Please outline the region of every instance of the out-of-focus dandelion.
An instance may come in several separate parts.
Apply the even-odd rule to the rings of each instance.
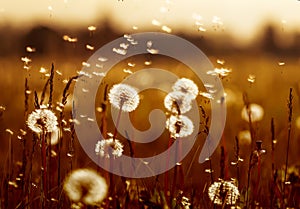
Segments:
[[[248,122],[250,122],[249,121],[251,117],[251,121],[254,122],[261,121],[264,115],[264,110],[260,105],[256,104],[252,103],[254,104],[249,104],[249,105],[248,109],[245,105],[244,108],[242,110],[241,115],[242,119],[243,119]],[[248,117],[250,116],[250,118]]]
[[[208,189],[208,195],[210,199],[214,204],[221,205],[225,204],[228,205],[234,205],[239,197],[240,194],[238,189],[236,185],[231,181],[227,181],[220,179],[219,180],[210,185],[210,186]]]
[[[172,137],[186,137],[192,134],[194,129],[194,127],[193,123],[187,116],[181,115],[176,116],[172,115],[167,119],[166,123],[166,127],[169,131]]]
[[[243,130],[238,133],[239,142],[242,144],[246,145],[250,145],[251,143],[251,134],[249,130]]]
[[[109,95],[108,93],[109,101],[112,105],[112,106],[125,112],[131,112],[135,110],[139,104],[140,97],[136,89],[129,85],[120,83],[121,84],[115,84],[110,90]]]
[[[72,171],[66,178],[65,177],[63,188],[65,192],[70,199],[72,201],[76,203],[82,203],[86,205],[95,205],[101,203],[107,195],[108,187],[106,182],[105,179],[96,172],[94,170],[88,169],[80,169]]]
[[[117,158],[123,155],[123,145],[118,139],[108,138],[110,139],[106,139],[100,140],[96,143],[95,150],[96,155],[98,155],[102,157],[109,158],[114,157],[112,158]]]
[[[191,108],[192,107],[191,104],[192,99],[189,95],[179,91],[175,91],[168,93],[164,100],[164,104],[165,108],[174,113],[179,114],[179,113],[182,114],[188,112]]]
[[[189,95],[190,97],[191,95],[191,99],[195,99],[197,96],[199,92],[198,87],[192,80],[185,78],[181,78],[176,81],[172,87],[173,91],[178,91]]]
[[[47,106],[41,106],[41,108],[39,109],[34,110],[28,117],[27,122],[28,127],[34,132],[37,133],[42,133],[43,131],[48,132],[52,132],[56,130],[57,128],[58,123],[57,122],[57,118],[54,113],[50,110],[45,107]]]

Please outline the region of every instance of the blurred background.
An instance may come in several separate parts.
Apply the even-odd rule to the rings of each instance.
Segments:
[[[239,137],[241,145],[241,158],[247,158],[252,149],[249,145],[249,136],[242,131],[250,129],[248,123],[241,118],[241,111],[244,105],[243,94],[247,96],[250,103],[257,103],[264,109],[264,115],[261,121],[255,123],[256,138],[263,141],[263,146],[267,151],[265,158],[265,166],[270,168],[271,133],[270,129],[271,117],[275,122],[275,132],[277,141],[275,153],[276,167],[282,168],[287,140],[288,114],[287,101],[290,88],[293,88],[293,107],[292,134],[289,163],[293,165],[299,163],[299,134],[300,122],[299,118],[300,66],[300,1],[294,0],[256,0],[248,1],[230,0],[226,1],[214,0],[209,1],[195,0],[184,1],[180,0],[84,0],[29,0],[25,1],[17,0],[5,1],[0,2],[0,144],[0,155],[6,156],[8,143],[8,129],[14,132],[13,141],[15,145],[19,144],[17,137],[19,130],[24,127],[24,93],[25,77],[31,90],[41,92],[49,74],[52,62],[56,69],[55,82],[56,102],[60,99],[66,80],[75,75],[80,71],[85,62],[98,48],[111,41],[126,34],[149,31],[175,34],[192,42],[207,55],[215,67],[229,69],[229,73],[221,78],[227,95],[227,117],[224,135],[229,171],[233,176],[234,170],[229,164],[234,158],[235,136]],[[86,165],[86,156],[78,145],[76,152],[85,157],[78,159],[78,167]],[[220,147],[212,156],[217,176],[220,153]],[[195,164],[192,170],[192,175],[196,176],[208,166]],[[199,97],[198,102],[207,108],[207,98]],[[155,63],[155,59],[151,62],[158,67],[165,61]],[[29,107],[33,109],[33,99],[31,95]],[[179,63],[173,62],[173,66],[178,70]],[[119,79],[123,76],[122,72],[115,76]],[[15,153],[18,153],[19,146],[15,146]],[[19,161],[21,156],[16,156],[14,160]],[[269,174],[267,170],[265,176],[269,178]],[[193,157],[192,153],[186,162]],[[1,157],[1,163],[6,159]],[[198,82],[200,89],[202,84]],[[202,181],[195,179],[198,183]]]

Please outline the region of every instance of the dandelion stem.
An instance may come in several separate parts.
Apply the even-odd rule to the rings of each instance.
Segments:
[[[288,160],[289,154],[289,150],[291,134],[292,119],[293,107],[292,103],[293,101],[292,88],[290,88],[288,104],[288,111],[289,109],[288,116],[288,132],[287,145],[286,154],[285,169],[284,176],[283,189],[282,193],[283,192],[282,196],[283,200],[283,204],[284,204],[285,195],[285,191],[287,176]],[[285,205],[282,206],[286,207],[285,206]]]
[[[45,143],[46,137],[45,138],[46,134],[44,128],[41,135],[42,148],[41,146],[42,162],[42,185],[41,190],[42,188],[41,194],[42,208],[47,208],[47,168],[46,147],[46,141]]]

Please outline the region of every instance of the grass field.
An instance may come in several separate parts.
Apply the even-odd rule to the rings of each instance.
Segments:
[[[204,132],[205,125],[210,126],[210,121],[201,124],[198,137],[194,147],[180,165],[163,174],[144,179],[131,179],[110,174],[92,162],[82,149],[74,132],[71,118],[72,94],[75,80],[67,91],[70,95],[63,109],[59,104],[65,98],[63,94],[68,80],[82,69],[82,63],[89,57],[77,56],[65,56],[59,52],[45,56],[32,56],[32,61],[27,65],[30,69],[24,69],[25,65],[20,56],[0,57],[0,141],[0,177],[1,187],[0,192],[1,208],[148,208],[300,208],[300,203],[299,122],[300,111],[299,91],[300,93],[299,70],[300,58],[270,55],[260,51],[254,53],[245,51],[239,54],[208,54],[210,61],[218,68],[224,67],[233,70],[222,81],[227,97],[227,113],[226,124],[221,143],[208,161],[198,165],[199,148],[203,145],[206,136]],[[81,186],[82,197],[77,201],[71,201],[63,188],[65,178],[72,170],[89,167],[105,178],[108,185],[108,193],[103,201],[89,204],[83,197],[89,193],[90,186]],[[60,130],[59,143],[52,146],[46,140],[46,145],[42,145],[42,135],[33,133],[26,125],[27,117],[35,108],[35,91],[40,102],[42,93],[51,72],[51,63],[54,63],[53,80],[46,86],[44,104],[51,102],[53,111],[58,119],[58,126]],[[162,103],[165,95],[158,92],[142,92],[144,106],[131,115],[132,123],[142,131],[150,126],[145,118],[153,106],[163,109],[163,105],[153,101],[153,96]],[[221,197],[221,205],[214,204],[207,193],[212,182],[218,182],[219,177],[227,181],[234,180],[240,194],[237,201],[226,204],[226,199],[233,192],[229,189],[222,193],[220,187],[214,192]],[[181,64],[175,61],[168,63],[162,58],[153,57],[151,66],[170,70],[182,77],[188,77],[196,82],[200,90],[205,91],[202,83]],[[169,133],[165,131],[159,139],[148,146],[134,144],[134,155],[139,157],[150,156],[168,148]],[[247,102],[258,104],[263,107],[264,115],[261,121],[247,122],[241,118],[241,110]],[[123,70],[125,61],[117,65],[112,73],[108,74],[105,79],[106,84],[110,87],[128,75]],[[203,107],[206,114],[210,116],[209,100],[199,95],[196,102]],[[115,128],[108,109],[106,131],[113,132]],[[137,57],[135,71],[144,68],[144,57]],[[246,139],[239,133],[244,130],[251,130],[252,144]],[[124,155],[133,154],[126,143],[126,138],[120,138],[124,144]],[[262,140],[262,149],[267,151],[263,154],[257,154],[260,150],[254,145],[257,140]],[[95,109],[102,100],[104,84],[102,85]],[[103,127],[102,112],[97,117],[99,127]],[[239,162],[238,166],[231,164],[237,160],[237,156],[245,160]],[[238,140],[239,152],[237,152],[236,138]],[[225,62],[220,65],[220,59]],[[289,169],[284,169],[287,163]],[[46,164],[46,174],[43,168]],[[201,122],[205,119],[202,114]],[[46,134],[46,139],[51,136]]]

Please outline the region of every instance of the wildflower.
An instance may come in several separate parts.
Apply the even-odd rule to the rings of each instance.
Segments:
[[[97,142],[95,147],[95,151],[96,155],[101,155],[99,156],[109,158],[112,156],[115,158],[122,156],[123,150],[123,144],[117,139],[110,138],[108,139],[104,139]]]
[[[164,106],[170,111],[177,114],[182,114],[188,112],[191,108],[191,98],[186,94],[182,92],[178,91],[174,91],[169,93],[168,93],[164,100]]]
[[[256,104],[249,104],[249,105],[248,109],[245,105],[244,108],[242,110],[241,115],[242,119],[243,119],[248,122],[250,121],[249,116],[249,114],[252,122],[256,122],[262,120],[262,119],[264,115],[264,110],[260,105]]]
[[[233,181],[227,181],[220,179],[219,180],[210,185],[209,189],[208,190],[208,195],[211,201],[215,204],[219,205],[223,205],[224,203],[228,205],[234,205],[239,197],[239,191],[237,187],[231,182]]]
[[[69,174],[64,181],[64,183],[63,188],[70,200],[77,203],[80,202],[87,205],[94,205],[98,203],[101,203],[106,196],[107,194],[108,187],[106,182],[104,178],[94,171],[90,169],[78,169]]]
[[[192,80],[185,78],[180,78],[182,79],[178,79],[172,87],[173,91],[179,91],[188,94],[193,99],[195,99],[197,96],[199,91],[197,86]]]
[[[125,112],[130,112],[134,111],[137,107],[140,99],[138,93],[135,88],[131,87],[130,85],[124,84],[116,84],[111,88],[109,93],[108,95],[110,103],[115,107],[115,108],[120,109]]]
[[[52,132],[56,130],[57,128],[58,123],[57,122],[57,118],[54,113],[50,110],[46,109],[46,107],[45,106],[41,106],[41,109],[37,109],[30,114],[29,115],[27,120],[27,124],[30,129],[34,132],[36,133],[40,133],[44,131],[47,132]]]
[[[193,123],[187,116],[181,115],[175,116],[171,115],[169,119],[166,122],[166,127],[169,131],[173,137],[186,137],[192,134],[194,129],[194,127]]]

